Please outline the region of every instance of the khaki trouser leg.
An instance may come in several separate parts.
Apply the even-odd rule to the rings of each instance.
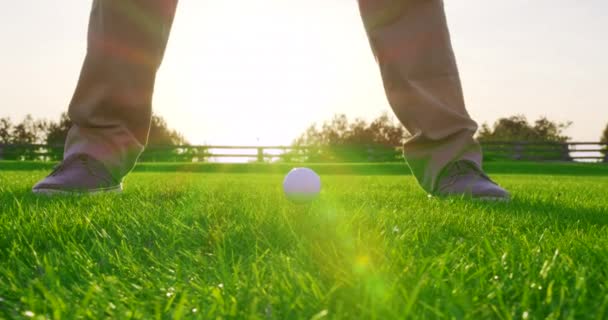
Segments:
[[[404,144],[404,154],[413,173],[423,188],[429,192],[433,192],[436,186],[438,175],[449,162],[461,159],[471,160],[481,166],[481,148],[473,138],[477,125],[470,117],[466,111],[459,77],[443,7],[443,0],[359,0],[360,9],[372,48],[379,64],[388,100],[398,118],[413,136]]]
[[[86,153],[103,162],[115,178],[122,179],[132,168],[147,141],[151,115],[151,104],[156,72],[162,60],[178,0],[94,0],[90,18],[88,38],[88,49],[76,90],[69,108],[69,115],[74,124],[67,136],[64,157],[79,153]]]

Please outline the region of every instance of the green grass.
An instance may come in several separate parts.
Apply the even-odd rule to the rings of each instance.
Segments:
[[[45,175],[47,167],[31,163],[0,163],[0,318],[153,318],[336,319],[388,319],[397,318],[602,319],[608,317],[608,166],[556,164],[487,164],[495,179],[514,193],[512,203],[483,203],[456,199],[448,200],[428,199],[410,175],[400,175],[396,165],[373,166],[357,165],[315,166],[322,173],[323,189],[320,199],[309,206],[296,206],[284,199],[281,186],[285,166],[219,166],[213,174],[206,166],[149,164],[140,166],[127,180],[125,194],[87,197],[35,197],[28,192],[32,184]]]

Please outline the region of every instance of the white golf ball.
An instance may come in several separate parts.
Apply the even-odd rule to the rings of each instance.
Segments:
[[[321,185],[320,177],[312,170],[308,168],[294,168],[286,175],[283,184],[284,191],[288,199],[294,202],[303,203],[314,200],[318,195],[320,191]]]

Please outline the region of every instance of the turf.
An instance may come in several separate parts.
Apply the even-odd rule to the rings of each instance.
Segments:
[[[450,200],[428,199],[410,175],[401,175],[380,166],[366,171],[353,165],[316,168],[322,172],[323,189],[320,199],[309,206],[296,206],[285,200],[280,186],[286,166],[270,166],[258,173],[237,173],[228,169],[204,172],[175,172],[162,165],[142,166],[127,178],[125,194],[87,197],[35,197],[28,192],[32,184],[47,172],[31,163],[0,165],[0,318],[162,318],[315,319],[489,318],[510,319],[602,319],[608,317],[608,177],[605,165],[495,164],[493,178],[512,191],[513,199],[510,203],[486,203],[455,199]]]

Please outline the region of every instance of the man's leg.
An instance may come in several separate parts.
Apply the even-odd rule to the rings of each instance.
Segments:
[[[457,66],[452,48],[442,0],[359,0],[360,9],[373,51],[379,64],[388,100],[398,118],[413,136],[404,145],[405,156],[412,171],[423,188],[430,193],[436,193],[440,176],[448,164],[461,160],[466,160],[481,169],[482,158],[480,145],[472,138],[478,126],[470,117],[466,110]]]
[[[156,72],[162,60],[177,5],[177,0],[94,0],[89,24],[87,53],[76,90],[69,108],[69,115],[74,124],[69,132],[65,146],[64,161],[78,155],[91,158],[107,170],[113,180],[120,181],[132,169],[147,140],[151,115],[151,104],[155,80]],[[55,179],[52,186],[61,187],[62,182]],[[84,190],[90,186],[81,186]]]

